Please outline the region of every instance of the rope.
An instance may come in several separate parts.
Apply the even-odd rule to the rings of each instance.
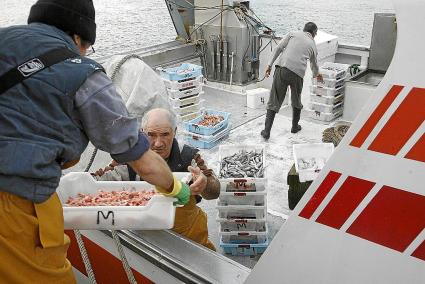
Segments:
[[[333,143],[335,147],[338,146],[338,145],[346,133],[348,131],[349,127],[348,125],[336,125],[338,126],[328,128],[323,131],[322,140],[322,142],[329,143]]]
[[[115,230],[111,230],[112,235],[116,246],[118,250],[122,263],[128,279],[131,284],[137,284],[130,266],[125,255],[122,245],[116,231]],[[90,280],[94,284],[96,284],[96,282],[92,268],[82,239],[79,230],[75,230],[78,245],[83,258],[84,264],[89,275]],[[134,54],[129,54],[122,58],[114,68],[111,75],[111,80],[114,81],[117,74],[120,69],[124,63],[128,60],[132,58],[136,58],[142,60],[141,56]],[[92,154],[88,164],[84,172],[88,172],[93,162],[98,151],[98,148],[95,148]]]
[[[116,230],[112,230],[112,235],[117,248],[122,262],[123,263],[123,267],[126,273],[128,279],[131,284],[137,284],[137,283],[134,276],[130,266],[128,263],[126,256],[124,252],[123,248]]]

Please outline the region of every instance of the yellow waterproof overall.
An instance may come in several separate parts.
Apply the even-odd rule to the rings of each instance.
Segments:
[[[70,240],[64,233],[63,214],[61,203],[56,193],[43,203],[37,204],[9,193],[0,191],[0,283],[10,284],[19,283],[25,284],[30,283],[40,283],[44,284],[57,283],[75,283],[71,265],[66,256]]]
[[[180,207],[176,208],[175,222],[172,230],[212,250],[216,250],[212,242],[208,238],[207,216],[205,212],[200,208],[196,204],[196,200],[194,196],[191,196],[190,201],[184,207]]]

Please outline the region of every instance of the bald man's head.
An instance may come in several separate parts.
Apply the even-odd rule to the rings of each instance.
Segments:
[[[167,159],[170,155],[173,142],[176,132],[176,120],[174,114],[165,109],[160,108],[156,108],[151,110],[145,114],[142,120],[142,129],[147,135],[149,139],[150,143],[150,148],[161,156],[162,158]]]

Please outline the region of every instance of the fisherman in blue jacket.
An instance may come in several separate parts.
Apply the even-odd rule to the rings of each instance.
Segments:
[[[62,207],[56,192],[62,169],[75,164],[90,141],[98,148],[111,154],[112,158],[121,163],[127,163],[145,180],[153,184],[163,194],[176,197],[181,205],[189,202],[190,192],[188,186],[175,179],[164,160],[149,148],[149,142],[145,134],[139,132],[137,120],[130,117],[123,101],[99,64],[85,57],[86,53],[94,43],[96,35],[95,10],[91,0],[39,0],[31,8],[27,25],[9,27],[0,29],[0,261],[0,283],[75,283],[70,263],[66,258],[69,240],[64,231]]]

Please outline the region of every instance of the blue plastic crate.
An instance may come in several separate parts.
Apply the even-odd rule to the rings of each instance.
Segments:
[[[231,114],[227,112],[212,110],[205,110],[203,114],[202,115],[184,123],[184,126],[187,131],[198,134],[203,135],[213,135],[224,128],[228,126]],[[202,126],[197,124],[199,122],[203,119],[204,114],[213,115],[219,115],[224,117],[224,120],[217,124],[213,126],[209,127]]]
[[[186,137],[185,139],[187,143],[194,147],[201,149],[210,149],[214,147],[220,143],[220,142],[228,137],[230,130],[230,126],[229,124],[226,128],[212,136],[192,135],[185,133]]]
[[[231,254],[235,256],[237,255],[240,256],[252,256],[264,253],[268,246],[268,242],[266,239],[266,242],[257,244],[243,244],[225,243],[220,240],[220,245],[223,249],[226,254]]]
[[[184,63],[177,67],[162,69],[164,68],[158,68],[159,71],[161,76],[165,79],[172,81],[177,81],[184,80],[190,78],[194,78],[199,76],[202,75],[202,66],[200,66],[188,63]]]

